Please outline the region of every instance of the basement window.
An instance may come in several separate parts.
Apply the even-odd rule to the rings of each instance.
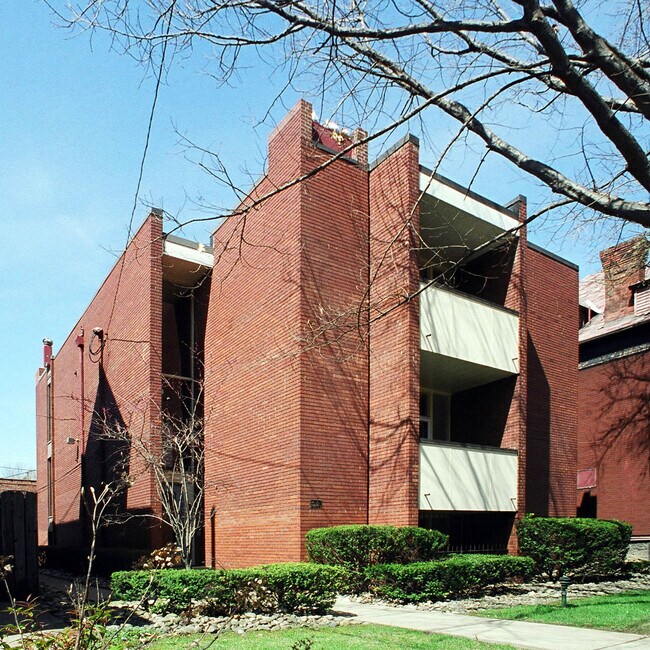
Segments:
[[[448,441],[450,438],[450,395],[429,390],[422,390],[420,393],[420,439],[424,441]]]

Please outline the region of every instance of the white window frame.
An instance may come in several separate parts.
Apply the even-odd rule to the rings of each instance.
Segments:
[[[420,396],[426,395],[429,415],[425,416],[420,415],[419,422],[428,422],[428,433],[426,437],[420,437],[421,441],[429,442],[444,441],[449,441],[450,439],[451,394],[426,388],[420,388]],[[445,401],[446,415],[445,419],[446,423],[446,429],[441,437],[434,435],[434,431],[436,423],[435,418],[435,414],[433,406],[433,395],[446,397]]]

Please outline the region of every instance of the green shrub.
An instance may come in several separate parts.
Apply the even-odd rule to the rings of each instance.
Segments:
[[[120,571],[112,573],[111,578],[111,590],[112,598],[116,600],[137,601],[143,598],[157,598],[159,593],[158,577],[160,572],[139,570],[140,571]]]
[[[325,564],[343,566],[354,572],[362,572],[364,568],[372,565],[390,563],[402,564],[435,559],[448,543],[448,536],[438,531],[421,528],[371,525],[348,525],[313,529],[306,534],[306,545],[309,559],[314,562]]]
[[[340,567],[302,563],[275,564],[228,572],[229,584],[235,596],[239,609],[266,612],[280,611],[298,613],[321,613],[326,611],[333,605],[345,572]]]
[[[517,525],[520,552],[534,560],[536,574],[554,579],[564,574],[576,577],[602,577],[615,575],[623,569],[632,530],[630,525],[620,521],[579,518],[546,518],[529,515],[519,521]]]
[[[533,563],[529,558],[500,555],[456,555],[440,561],[414,563],[405,565],[397,564],[376,565],[366,569],[366,575],[372,592],[386,599],[407,602],[435,601],[450,597],[464,596],[479,592],[486,587],[515,579],[525,580],[532,575]]]
[[[114,573],[110,581],[113,598],[122,600],[165,599],[167,611],[182,611],[191,605],[193,601],[206,601],[209,612],[213,614],[227,614],[246,611],[270,612],[279,611],[297,613],[322,613],[332,606],[345,572],[338,567],[301,563],[268,565],[238,570],[180,570],[166,569],[150,571],[135,571]]]

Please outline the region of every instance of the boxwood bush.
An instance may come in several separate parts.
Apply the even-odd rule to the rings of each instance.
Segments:
[[[528,515],[520,520],[517,525],[517,530],[520,552],[532,558],[538,575],[554,579],[564,574],[576,577],[603,577],[615,575],[622,570],[627,553],[632,529],[630,525],[621,521],[580,518],[550,518]]]
[[[381,597],[402,602],[412,602],[433,601],[452,597],[465,596],[477,593],[489,586],[512,580],[526,580],[532,575],[534,564],[530,558],[501,555],[468,555],[453,556],[439,561],[413,563],[404,565],[398,564],[375,565],[366,569],[366,574],[371,591]]]
[[[378,564],[392,563],[401,564],[435,559],[447,545],[448,536],[438,531],[415,527],[400,527],[384,525],[346,525],[333,527],[313,529],[306,534],[306,545],[309,559],[314,562],[331,565],[343,566],[352,571],[360,572],[366,567]]]
[[[227,581],[234,592],[238,609],[265,612],[321,613],[327,611],[333,605],[344,576],[344,570],[338,567],[304,563],[286,563],[269,565],[247,569],[228,571]],[[219,599],[211,595],[213,606],[219,608]]]
[[[206,601],[208,610],[214,614],[229,614],[246,611],[269,612],[279,611],[297,613],[322,613],[332,606],[345,572],[339,567],[301,563],[286,563],[235,570],[184,570],[166,569],[150,571],[128,571],[113,573],[111,580],[112,598],[132,601],[165,599],[168,611],[180,611],[188,607],[194,601]]]

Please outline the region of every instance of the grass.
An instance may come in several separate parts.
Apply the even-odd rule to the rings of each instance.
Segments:
[[[522,620],[589,628],[619,631],[646,635],[650,635],[650,590],[631,591],[607,596],[598,596],[582,599],[572,599],[569,588],[568,606],[562,609],[560,603],[514,607],[481,611],[478,616],[516,620]]]
[[[239,650],[289,650],[293,647],[302,650],[333,650],[395,648],[415,650],[514,650],[513,646],[482,643],[474,640],[443,635],[434,635],[422,632],[386,626],[370,625],[353,625],[334,628],[323,628],[316,630],[302,628],[273,631],[263,631],[251,632],[241,635],[229,632],[223,634],[209,649],[214,650],[235,648]],[[187,648],[200,637],[194,636],[166,637],[151,645],[151,650],[179,650]],[[199,643],[195,648],[205,647],[211,636],[205,636],[206,643]]]

